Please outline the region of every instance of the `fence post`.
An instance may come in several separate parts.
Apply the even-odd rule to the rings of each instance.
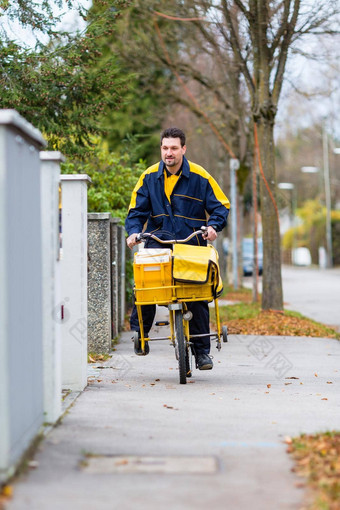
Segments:
[[[111,291],[110,262],[110,213],[90,213],[88,216],[88,251],[89,259],[88,282],[88,352],[109,353],[112,347],[111,316]]]
[[[1,110],[0,115],[0,316],[0,405],[1,423],[0,446],[0,482],[6,480],[13,472],[22,455],[38,432],[43,422],[43,365],[42,342],[42,296],[40,177],[39,150],[47,145],[40,132],[13,110]]]
[[[74,391],[82,391],[87,384],[87,184],[92,181],[87,175],[81,174],[61,175],[62,231],[61,291],[61,324],[62,346],[62,388]]]
[[[42,258],[43,280],[43,349],[44,371],[44,403],[45,421],[51,423],[55,422],[61,414],[61,346],[60,323],[60,303],[61,299],[60,292],[60,260],[59,207],[60,163],[65,160],[60,152],[40,152],[41,168],[41,200],[42,222]]]

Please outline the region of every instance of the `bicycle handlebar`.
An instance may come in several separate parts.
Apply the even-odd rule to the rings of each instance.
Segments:
[[[208,227],[204,226],[201,226],[200,229],[194,232],[187,237],[187,238],[179,240],[173,239],[167,240],[163,240],[159,239],[156,235],[149,233],[141,233],[137,234],[136,238],[136,242],[138,243],[143,241],[150,237],[161,244],[170,244],[183,243],[187,242],[192,239],[195,235],[202,234],[203,234],[207,231]]]

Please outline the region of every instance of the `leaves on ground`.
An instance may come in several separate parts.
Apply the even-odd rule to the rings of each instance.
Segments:
[[[313,435],[303,435],[293,439],[287,450],[293,457],[296,463],[293,469],[296,473],[306,478],[308,486],[312,489],[313,501],[308,509],[313,510],[338,510],[340,507],[340,431],[330,431],[332,432],[321,433]]]
[[[219,306],[221,323],[227,325],[229,334],[254,335],[293,336],[321,337],[334,338],[340,339],[340,334],[332,329],[305,317],[296,312],[289,311],[261,310],[259,303],[249,303],[245,302],[232,305],[224,306]],[[217,327],[213,312],[211,315],[213,327]]]
[[[89,352],[88,355],[88,363],[95,363],[101,361],[107,361],[109,358],[110,360],[110,354],[103,354],[91,352]]]

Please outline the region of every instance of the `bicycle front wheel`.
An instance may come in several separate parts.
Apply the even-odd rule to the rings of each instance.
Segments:
[[[176,336],[178,351],[179,376],[179,384],[186,384],[186,375],[187,371],[186,362],[186,348],[184,335],[183,324],[183,318],[181,310],[175,310],[175,324]]]

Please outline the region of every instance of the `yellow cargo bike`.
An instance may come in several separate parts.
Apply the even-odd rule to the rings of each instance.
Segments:
[[[204,233],[208,227],[203,227],[183,240],[161,240],[155,234],[143,233],[137,235],[137,242],[144,241],[150,237],[161,244],[172,245],[172,249],[166,248],[150,248],[142,249],[135,253],[133,266],[135,283],[134,292],[140,330],[140,339],[137,331],[133,338],[136,349],[141,345],[141,350],[145,354],[145,341],[168,340],[174,346],[179,368],[179,384],[186,384],[187,377],[191,377],[193,339],[200,336],[209,336],[205,333],[200,335],[189,335],[189,322],[192,318],[192,314],[187,308],[186,303],[192,301],[201,301],[214,302],[216,318],[216,333],[209,333],[210,339],[216,339],[216,349],[221,350],[221,337],[224,342],[228,342],[228,333],[226,325],[221,328],[218,304],[218,297],[221,293],[223,288],[219,270],[217,250],[211,245],[205,246],[197,246],[185,244],[196,235]],[[170,325],[170,336],[158,337],[145,337],[144,332],[141,306],[152,304],[168,306],[170,320],[156,325]]]

